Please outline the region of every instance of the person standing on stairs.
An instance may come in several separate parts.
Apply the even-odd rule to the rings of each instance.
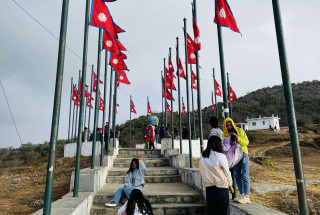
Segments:
[[[108,207],[116,207],[119,203],[122,196],[125,195],[129,198],[132,191],[132,190],[136,189],[143,190],[145,182],[143,177],[146,171],[146,167],[145,163],[141,160],[141,156],[137,154],[137,158],[133,158],[130,164],[130,167],[125,176],[125,180],[124,187],[119,188],[116,192],[115,196],[113,198],[110,202],[105,204]]]
[[[126,202],[118,211],[118,215],[153,215],[153,211],[150,202],[146,199],[145,199],[140,189],[135,189],[131,192],[130,197]]]
[[[203,152],[200,158],[199,168],[202,179],[202,185],[206,190],[207,206],[209,215],[230,215],[230,206],[228,188],[232,194],[233,193],[232,182],[231,174],[229,170],[227,157],[223,153],[222,143],[221,139],[217,136],[212,136],[208,139],[207,148]]]

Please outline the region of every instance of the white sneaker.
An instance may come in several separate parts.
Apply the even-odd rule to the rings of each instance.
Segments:
[[[246,195],[242,198],[238,200],[240,201],[237,201],[242,204],[247,204],[251,203],[250,199],[248,195]]]
[[[239,200],[243,198],[244,196],[244,194],[240,194],[238,197],[233,199],[234,201],[239,202]]]
[[[112,200],[108,203],[105,203],[105,206],[110,207],[116,207],[117,206],[115,202]]]

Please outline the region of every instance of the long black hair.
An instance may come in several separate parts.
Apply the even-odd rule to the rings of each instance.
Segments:
[[[211,150],[221,153],[223,153],[223,151],[222,142],[220,138],[216,136],[211,136],[208,140],[207,144],[207,148],[203,151],[202,155],[204,158],[208,158],[210,154]]]
[[[127,215],[133,215],[135,211],[136,207],[136,203],[138,207],[138,212],[145,215],[153,215],[153,211],[150,202],[146,199],[145,199],[140,189],[133,189],[131,193],[128,201],[126,211]]]
[[[139,160],[137,158],[133,158],[131,161],[129,169],[127,172],[127,174],[133,171],[134,169],[132,167],[133,162],[135,162],[137,164],[137,168],[135,169],[139,169]]]

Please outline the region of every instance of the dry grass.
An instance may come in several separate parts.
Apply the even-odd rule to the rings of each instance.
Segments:
[[[0,214],[30,214],[43,207],[42,206],[45,188],[46,174],[47,159],[40,159],[34,163],[31,167],[27,167],[9,168],[1,169],[0,184],[1,189],[0,196]],[[70,177],[75,165],[75,158],[61,158],[56,161],[53,190],[53,202],[69,192]],[[85,168],[90,166],[90,157],[81,158],[81,168]]]

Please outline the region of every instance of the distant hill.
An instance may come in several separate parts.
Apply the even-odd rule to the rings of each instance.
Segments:
[[[280,123],[281,126],[287,126],[288,124],[282,84],[277,86],[264,88],[253,92],[248,93],[244,96],[233,102],[233,119],[237,122],[244,122],[247,117],[251,118],[260,116],[271,116],[272,114],[277,115],[281,118]],[[311,82],[308,81],[292,85],[296,116],[298,126],[301,126],[309,124],[320,124],[320,81],[315,80]],[[132,120],[132,144],[135,145],[143,142],[142,131],[143,126],[147,121],[147,116],[143,116]],[[209,133],[209,120],[212,115],[213,117],[212,106],[204,107],[202,111],[203,117],[203,129],[204,137],[207,137]],[[122,145],[129,145],[129,121],[128,121],[120,126],[121,130],[120,140]],[[220,124],[222,125],[222,118],[221,112],[223,103],[219,101],[218,106]],[[174,124],[178,125],[178,113],[174,111]],[[196,126],[196,133],[198,133],[198,120],[197,113],[195,110]],[[169,130],[171,127],[171,115],[168,113],[168,122]],[[162,121],[162,117],[161,113],[155,113],[154,115],[158,116],[160,121]],[[184,125],[187,123],[187,118],[182,116]]]

